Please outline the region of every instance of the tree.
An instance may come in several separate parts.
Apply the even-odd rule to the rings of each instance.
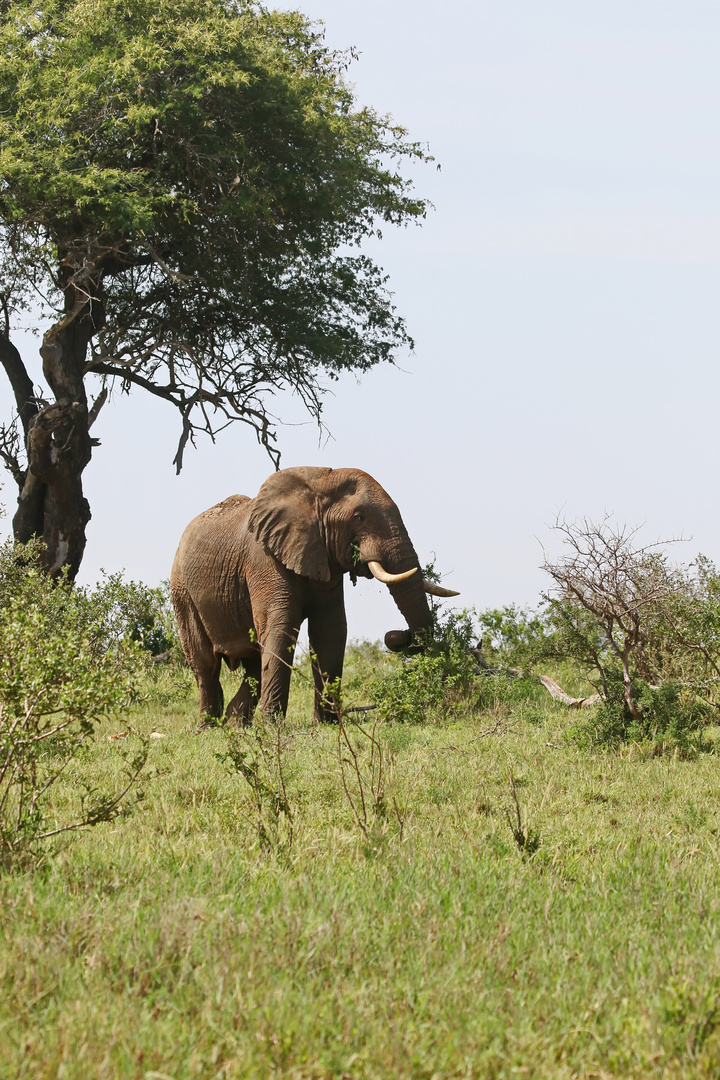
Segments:
[[[89,432],[112,387],[141,388],[178,408],[182,425],[175,463],[179,472],[186,446],[200,430],[212,436],[233,420],[250,425],[277,465],[279,454],[267,397],[290,387],[316,418],[321,414],[321,378],[368,369],[411,343],[403,321],[394,310],[382,271],[357,246],[387,223],[406,223],[423,216],[427,208],[398,170],[405,159],[427,160],[425,152],[388,118],[356,104],[344,75],[353,54],[328,50],[321,29],[298,13],[270,11],[249,0],[0,0],[0,254],[4,326],[0,326],[0,358],[13,390],[18,415],[0,430],[0,455],[18,483],[19,499],[13,525],[17,540],[43,537],[49,573],[78,572],[90,511],[82,490],[82,475],[97,442]],[[48,400],[36,388],[10,336],[19,316],[39,310],[51,321],[39,347]]]
[[[650,680],[654,675],[647,651],[648,629],[677,595],[683,584],[680,572],[668,564],[667,556],[660,550],[668,544],[660,542],[639,546],[636,541],[639,529],[613,523],[607,513],[599,524],[586,517],[573,522],[558,519],[554,527],[565,544],[565,553],[553,561],[546,558],[542,567],[554,580],[560,608],[555,614],[569,643],[574,637],[588,659],[596,665],[601,675],[605,696],[609,693],[600,652],[606,647],[621,665],[625,700],[629,712],[635,722],[640,718],[640,708],[633,691],[633,666],[643,678]],[[578,618],[583,612],[590,617],[589,623],[600,633],[600,642],[594,641],[587,619]]]

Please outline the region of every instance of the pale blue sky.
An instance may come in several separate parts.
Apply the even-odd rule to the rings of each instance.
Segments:
[[[390,274],[396,300],[416,340],[416,353],[400,359],[400,367],[340,382],[327,402],[326,420],[334,439],[320,445],[313,425],[282,429],[283,464],[357,465],[375,475],[398,503],[422,560],[434,553],[463,604],[485,607],[514,602],[533,604],[544,586],[539,539],[552,544],[547,527],[559,509],[570,516],[611,511],[633,523],[647,521],[648,538],[682,533],[693,538],[682,553],[688,559],[699,550],[720,561],[720,512],[716,490],[720,371],[720,8],[707,2],[463,2],[306,0],[303,11],[325,21],[331,45],[357,47],[362,55],[351,71],[360,101],[391,113],[431,149],[443,168],[414,168],[418,189],[436,204],[424,227],[390,233],[372,250]],[[179,480],[173,474],[177,419],[168,409],[137,394],[106,405],[95,432],[103,441],[84,477],[93,513],[83,577],[92,580],[101,566],[153,582],[167,576],[179,535],[193,514],[235,491],[253,495],[271,467],[240,425],[191,455]],[[363,581],[348,595],[350,634],[375,638],[402,622],[382,585]],[[300,417],[292,403],[278,403],[278,412]],[[14,495],[9,477],[3,493],[9,509]],[[35,345],[22,342],[28,361]]]

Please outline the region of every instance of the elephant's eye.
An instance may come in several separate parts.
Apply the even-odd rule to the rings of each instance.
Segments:
[[[360,523],[364,521],[364,515],[360,511],[356,511],[353,515],[353,521],[356,523]]]

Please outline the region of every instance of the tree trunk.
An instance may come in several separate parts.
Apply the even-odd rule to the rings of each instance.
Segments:
[[[45,564],[49,574],[55,578],[66,568],[70,578],[76,577],[82,558],[86,541],[85,529],[91,517],[89,505],[82,491],[82,473],[91,458],[93,441],[90,437],[87,399],[84,384],[84,366],[89,342],[98,327],[102,312],[100,304],[93,301],[77,302],[74,289],[68,289],[66,295],[66,316],[44,335],[41,351],[44,375],[56,401],[39,410],[29,420],[26,437],[28,468],[13,522],[15,539],[24,543],[36,536],[42,538],[45,548]]]
[[[14,538],[26,543],[31,537],[42,534],[43,511],[46,486],[21,465],[8,446],[9,454],[6,463],[19,487],[18,509],[13,519]],[[26,449],[30,424],[40,410],[32,382],[18,351],[6,335],[0,334],[0,360],[13,390],[18,417],[21,421]]]
[[[91,516],[89,506],[82,492],[82,472],[91,459],[91,444],[88,428],[87,402],[62,399],[41,411],[31,424],[28,440],[28,474],[14,522],[17,540],[25,541],[30,538],[27,534],[32,527],[32,535],[41,535],[45,546],[44,561],[49,574],[55,578],[67,565],[69,577],[74,578],[80,566],[86,542],[85,530]],[[25,514],[25,498],[30,504],[35,488],[43,484],[42,520],[31,521],[31,513]],[[25,533],[20,536],[20,525]]]
[[[641,712],[633,696],[633,690],[629,664],[630,651],[627,641],[621,655],[621,659],[623,671],[623,677],[625,697],[627,705],[634,721],[638,723],[641,717]]]
[[[15,540],[21,543],[28,543],[32,538],[42,536],[43,526],[46,485],[40,480],[28,469],[25,474],[25,478],[18,497],[18,504],[16,512],[13,518],[13,535]]]

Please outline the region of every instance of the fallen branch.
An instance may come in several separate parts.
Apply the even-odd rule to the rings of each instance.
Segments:
[[[538,677],[542,685],[546,688],[553,698],[560,701],[571,708],[585,708],[596,704],[603,699],[601,694],[595,694],[585,697],[572,697],[564,692],[559,684],[549,676],[543,675]],[[518,669],[502,669],[492,666],[486,661],[481,652],[482,641],[475,647],[467,651],[474,656],[478,664],[478,671],[488,675],[503,674],[512,678],[525,677],[525,673]]]
[[[572,697],[565,693],[557,682],[549,676],[542,674],[539,678],[542,685],[546,688],[553,698],[562,702],[571,708],[576,708],[580,709],[594,705],[603,699],[601,694],[595,694],[585,697]]]
[[[486,661],[481,652],[482,641],[475,648],[471,648],[467,651],[470,655],[474,656],[478,664],[478,673],[481,671],[487,674],[503,674],[511,678],[523,677],[523,673],[521,670],[512,668],[502,669],[491,665]]]

